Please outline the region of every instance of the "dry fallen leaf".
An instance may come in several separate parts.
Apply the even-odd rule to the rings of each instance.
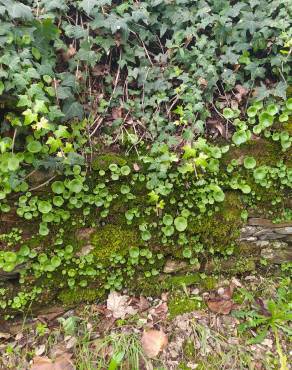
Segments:
[[[231,298],[232,298],[233,293],[235,285],[231,282],[230,286],[224,287],[219,288],[216,292],[212,292],[206,301],[208,307],[212,312],[220,314],[225,314],[223,315],[229,314],[234,307],[234,304]]]
[[[8,339],[12,336],[11,335],[10,333],[0,332],[0,339]]]
[[[139,313],[140,312],[142,312],[148,309],[150,305],[148,301],[145,297],[141,296],[140,297],[137,307],[138,306]]]
[[[129,305],[129,297],[126,295],[122,295],[116,292],[111,292],[108,297],[107,302],[107,308],[115,319],[121,319],[125,318],[126,315],[133,315],[137,313],[137,310],[133,308],[133,307]]]
[[[43,344],[41,345],[35,349],[35,354],[36,356],[40,356],[44,353],[46,348],[45,344]]]
[[[122,118],[122,107],[113,107],[112,110],[112,119],[115,120],[121,118]]]
[[[226,131],[225,127],[221,121],[219,120],[215,120],[209,119],[206,123],[208,130],[213,131],[215,130],[219,132],[221,136],[226,138]]]
[[[63,52],[63,58],[66,63],[69,59],[70,59],[76,54],[76,50],[72,44],[70,44],[66,52]]]
[[[49,358],[45,356],[41,357],[42,356],[35,356],[33,359],[33,363],[30,369],[31,370],[75,370],[75,366],[73,364],[71,360],[71,354],[67,353],[58,356],[54,361]]]
[[[136,163],[134,163],[133,166],[133,168],[136,172],[140,170],[140,166]]]
[[[225,315],[230,313],[233,307],[233,303],[231,300],[217,299],[211,299],[207,300],[207,305],[208,307],[212,312]]]
[[[166,335],[163,331],[154,330],[150,330],[144,332],[141,339],[142,347],[145,353],[149,358],[153,358],[157,356],[167,345],[168,341],[168,339]]]
[[[149,314],[156,318],[156,322],[158,319],[158,321],[165,320],[168,312],[168,307],[167,302],[161,302],[161,303],[154,307],[149,310]]]

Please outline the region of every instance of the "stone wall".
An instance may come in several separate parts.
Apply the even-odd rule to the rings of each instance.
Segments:
[[[292,261],[292,222],[284,222],[276,224],[272,223],[270,220],[262,218],[250,218],[246,226],[242,228],[239,240],[240,243],[247,244],[253,249],[259,249],[261,257],[266,259],[272,263],[283,263]]]

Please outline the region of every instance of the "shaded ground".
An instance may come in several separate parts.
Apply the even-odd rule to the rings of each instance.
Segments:
[[[265,323],[270,322],[275,315],[270,312],[269,301],[279,302],[279,299],[289,298],[289,278],[282,276],[276,284],[271,279],[258,276],[247,276],[239,281],[235,278],[221,282],[213,292],[206,292],[196,288],[182,286],[181,291],[166,293],[159,299],[141,297],[137,298],[114,292],[109,295],[105,303],[80,306],[66,312],[57,307],[41,312],[33,319],[24,318],[12,324],[2,322],[0,336],[0,369],[31,369],[35,370],[70,369],[184,369],[290,369],[291,349],[289,321],[289,301],[284,317],[275,320],[276,329],[266,324],[267,334],[258,338],[258,334],[265,331]],[[255,320],[255,312],[263,319],[256,327],[242,331],[242,324]],[[244,317],[247,313],[253,313],[248,321]]]

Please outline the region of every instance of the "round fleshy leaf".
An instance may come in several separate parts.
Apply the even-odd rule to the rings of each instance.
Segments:
[[[52,206],[50,202],[46,201],[39,201],[38,204],[38,209],[41,213],[45,214],[49,213],[52,209]]]
[[[64,185],[62,181],[55,181],[54,183],[53,181],[51,188],[53,192],[57,194],[61,194],[63,193],[65,189]]]
[[[176,218],[175,218],[174,222],[175,228],[176,226],[177,231],[182,232],[186,230],[188,223],[187,224],[187,219],[185,217],[181,216],[180,216]]]
[[[279,116],[279,120],[281,123],[284,122],[288,121],[289,117],[287,113],[283,112],[285,113],[283,113]]]
[[[225,195],[223,191],[221,190],[217,190],[219,191],[215,191],[213,194],[213,198],[214,196],[215,201],[219,202],[223,202],[225,198]]]
[[[234,111],[232,109],[228,108],[224,108],[223,112],[223,116],[227,119],[230,119],[234,117]]]
[[[151,239],[151,234],[148,230],[144,230],[143,232],[142,230],[141,236],[144,241],[147,241]]]
[[[189,248],[184,248],[183,253],[183,257],[187,258],[191,258],[192,256],[192,250]]]
[[[273,116],[277,114],[278,112],[278,108],[275,104],[271,104],[267,106],[266,109],[266,110],[269,114]]]
[[[267,112],[264,112],[260,114],[259,119],[260,124],[265,128],[269,127],[273,124],[274,118],[272,115]]]
[[[249,194],[251,191],[251,187],[247,184],[245,184],[240,187],[241,191],[245,194]]]
[[[61,207],[64,203],[64,199],[60,196],[54,196],[53,199],[53,204],[58,207]]]
[[[164,225],[169,226],[173,224],[173,217],[169,214],[165,214],[163,218],[163,221]]]
[[[38,141],[31,141],[27,146],[27,150],[31,153],[37,153],[41,151],[42,150],[42,146],[40,142]]]
[[[259,181],[264,179],[266,176],[266,170],[262,167],[258,167],[260,168],[255,169],[253,173],[254,178]]]
[[[257,115],[257,111],[258,111],[256,107],[254,106],[252,106],[247,109],[247,113],[248,117],[252,117],[251,118],[256,116]]]
[[[20,162],[18,158],[14,157],[12,157],[8,159],[8,161],[7,165],[9,170],[12,171],[16,171],[19,167]]]
[[[120,189],[121,194],[128,194],[130,191],[130,187],[127,185],[122,185]]]
[[[15,263],[17,259],[17,254],[15,252],[11,251],[6,251],[8,252],[4,252],[4,256],[3,256],[5,261],[9,263]]]
[[[131,171],[130,167],[126,165],[124,166],[122,166],[120,170],[121,170],[121,174],[125,176],[129,175]]]
[[[68,187],[71,192],[73,192],[77,193],[81,192],[82,188],[83,188],[83,184],[80,180],[76,179],[71,180],[68,184]]]
[[[132,247],[129,251],[130,257],[133,258],[138,258],[140,254],[140,252],[139,248],[135,247],[133,249]]]
[[[244,162],[244,167],[247,169],[253,169],[256,165],[256,161],[253,157],[247,156],[249,157],[245,157]]]
[[[239,146],[240,145],[246,142],[248,139],[246,132],[244,130],[240,130],[236,132],[235,132],[232,137],[232,139],[233,143]]]
[[[162,227],[162,232],[163,232],[165,236],[169,237],[169,236],[173,235],[174,231],[174,227],[172,225],[168,225],[164,227]]]
[[[286,102],[286,106],[288,110],[292,110],[292,98],[289,98]]]

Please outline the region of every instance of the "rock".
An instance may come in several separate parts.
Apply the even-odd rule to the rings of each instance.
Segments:
[[[257,232],[258,228],[253,226],[246,226],[244,227],[243,227],[241,231],[240,238],[241,240],[253,235]]]
[[[279,228],[275,229],[275,232],[279,234],[286,235],[292,235],[292,226],[286,226],[288,227]]]
[[[32,171],[30,176],[28,176],[28,181],[30,185],[34,187],[44,183],[55,175],[54,171],[50,170],[48,171],[34,170],[36,171]]]
[[[263,234],[258,238],[261,240],[272,240],[281,239],[285,237],[284,235],[278,234],[271,232],[267,232]]]
[[[261,226],[266,228],[270,228],[274,229],[275,228],[292,227],[292,222],[285,222],[274,224],[271,220],[262,218],[249,218],[248,221],[248,225],[255,226]]]
[[[0,270],[0,281],[12,280],[17,279],[20,272],[26,265],[24,262],[23,264],[17,265],[14,269],[14,270],[10,272],[6,272],[1,269]]]
[[[262,241],[258,241],[257,240],[256,245],[261,248],[265,247],[269,245],[269,241],[265,240],[260,240]]]
[[[83,229],[78,229],[76,232],[76,238],[79,242],[80,241],[88,240],[90,237],[96,230],[95,228],[81,228]]]
[[[284,241],[289,242],[287,243],[292,243],[292,235],[288,235],[290,236],[285,237]]]
[[[253,236],[249,236],[251,237],[247,237],[245,240],[248,242],[252,242],[257,241],[257,238]]]
[[[94,246],[90,244],[83,246],[79,252],[75,254],[79,257],[88,255],[94,248]]]
[[[164,273],[172,273],[180,271],[186,268],[188,265],[186,262],[182,261],[171,260],[167,260],[163,270]]]
[[[261,253],[261,257],[262,257],[268,260],[272,263],[278,264],[282,263],[291,262],[292,260],[292,248],[291,244],[290,246],[286,243],[285,242],[275,241],[276,242],[271,242],[267,248],[262,249]]]

